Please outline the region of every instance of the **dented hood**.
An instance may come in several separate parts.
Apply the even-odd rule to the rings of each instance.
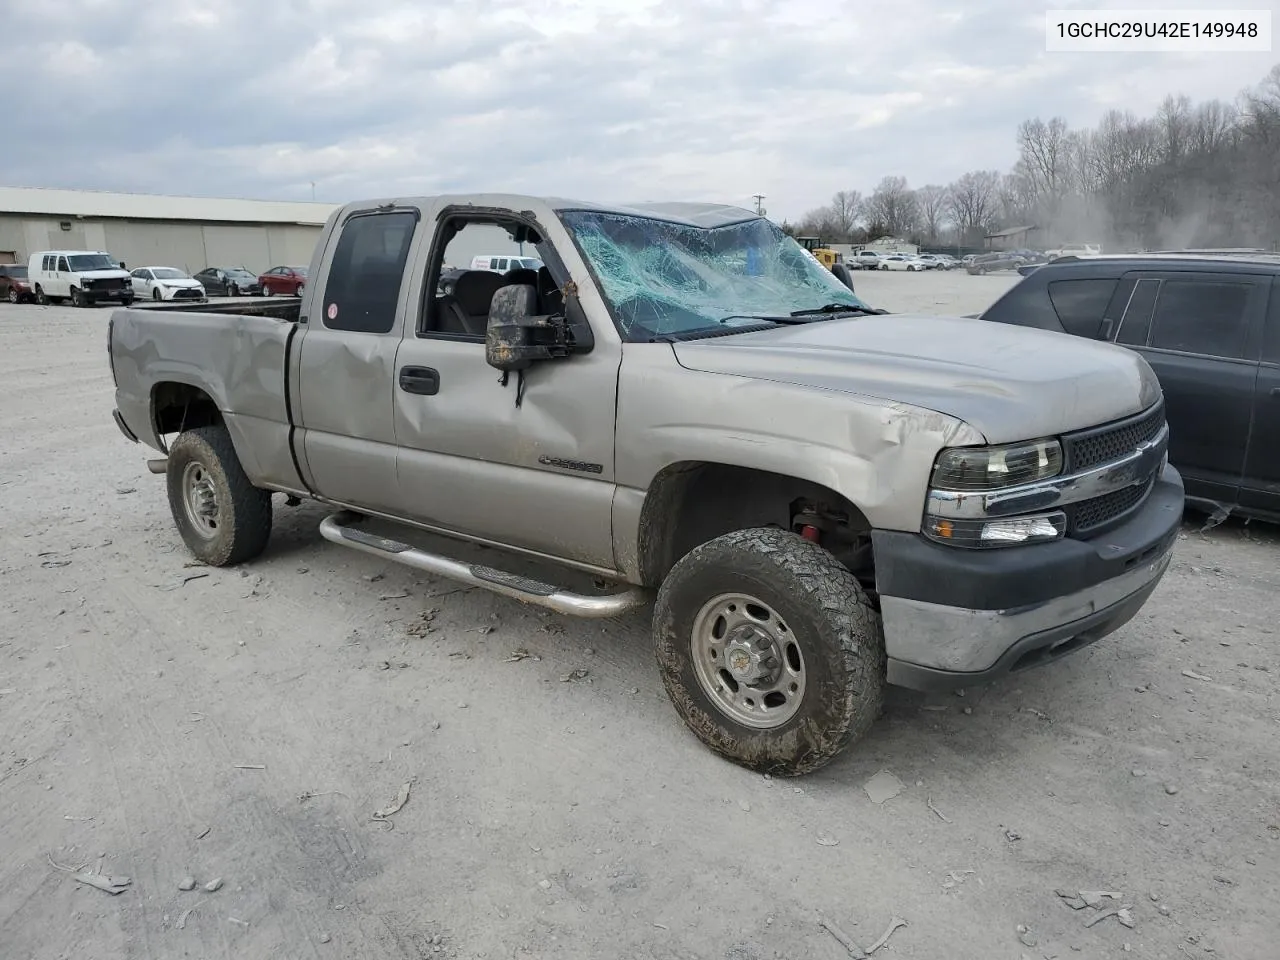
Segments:
[[[1005,443],[1055,435],[1139,413],[1160,398],[1156,377],[1142,356],[1124,348],[1063,334],[971,319],[913,315],[882,315],[777,327],[770,330],[673,344],[678,362],[687,369],[851,393],[921,407],[960,419],[981,432],[989,443]]]

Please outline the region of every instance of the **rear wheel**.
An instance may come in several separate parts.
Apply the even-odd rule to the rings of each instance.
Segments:
[[[269,539],[272,522],[271,494],[252,485],[244,472],[225,427],[219,425],[193,429],[182,433],[170,448],[167,469],[167,487],[172,516],[183,540],[196,558],[211,566],[224,566],[243,562],[261,554]]]
[[[692,732],[715,753],[751,769],[778,775],[802,775],[822,767],[868,730],[881,708],[886,659],[879,618],[856,578],[825,549],[782,529],[762,528],[732,532],[698,547],[676,563],[658,593],[654,617],[655,644],[661,676],[672,702]]]

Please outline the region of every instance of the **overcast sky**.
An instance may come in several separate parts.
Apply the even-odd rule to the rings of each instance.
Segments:
[[[1213,3],[1002,0],[768,0],[4,0],[0,65],[0,184],[301,200],[338,201],[361,197],[496,189],[602,200],[701,199],[749,205],[757,192],[774,218],[795,217],[846,187],[868,192],[884,174],[905,174],[912,186],[947,182],[968,169],[1009,167],[1015,157],[1015,128],[1025,117],[1062,115],[1073,125],[1092,124],[1110,107],[1150,113],[1169,92],[1229,99],[1262,78],[1280,54],[1045,54],[1044,11],[1050,8],[1214,7]],[[1280,0],[1242,0],[1234,6],[1279,10]]]

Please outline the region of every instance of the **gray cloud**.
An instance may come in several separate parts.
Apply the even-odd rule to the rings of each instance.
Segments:
[[[1062,114],[1073,124],[1093,123],[1112,106],[1150,113],[1167,92],[1226,98],[1265,75],[1273,55],[1045,54],[1043,12],[1056,4],[1001,0],[856,4],[738,0],[430,0],[272,0],[26,0],[5,9],[6,34],[30,40],[7,48],[0,65],[0,85],[7,93],[0,183],[306,200],[313,180],[320,199],[478,189],[500,189],[612,199],[705,199],[741,203],[761,191],[774,215],[797,215],[842,188],[869,190],[885,174],[903,174],[914,184],[948,181],[967,169],[1005,167],[1013,160],[1015,127],[1028,116]],[[1132,8],[1135,0],[1093,1],[1087,6]]]

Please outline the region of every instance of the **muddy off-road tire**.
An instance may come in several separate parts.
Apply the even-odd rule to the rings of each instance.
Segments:
[[[782,776],[800,776],[822,767],[867,731],[880,712],[885,682],[885,656],[880,619],[855,577],[823,548],[783,529],[763,528],[732,532],[695,548],[675,565],[658,591],[653,622],[657,658],[663,683],[675,707],[694,734],[716,753],[749,769]]]
[[[168,498],[174,521],[185,543],[196,558],[211,566],[226,566],[243,562],[260,555],[268,543],[272,522],[271,492],[253,487],[244,472],[225,427],[219,425],[196,428],[181,433],[170,447],[167,469]]]

